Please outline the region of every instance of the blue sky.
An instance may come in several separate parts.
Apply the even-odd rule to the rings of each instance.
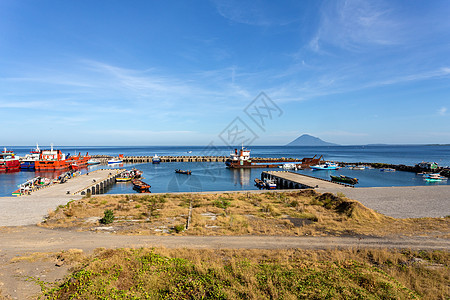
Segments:
[[[36,143],[62,145],[199,145],[232,143],[226,133],[236,119],[254,134],[253,145],[284,145],[305,132],[338,144],[397,143],[450,143],[450,1],[241,1],[191,1],[39,0],[0,0],[0,145],[32,145]],[[270,98],[269,103],[280,110],[265,115],[263,126],[244,111],[262,91]]]

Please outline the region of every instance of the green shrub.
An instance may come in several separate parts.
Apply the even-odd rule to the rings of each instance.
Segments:
[[[114,220],[114,214],[113,210],[109,209],[108,209],[104,211],[104,216],[98,221],[102,224],[109,224],[113,222]]]
[[[184,231],[185,227],[184,224],[177,224],[179,225],[175,225],[174,228],[174,229],[176,233],[180,233],[180,232]]]

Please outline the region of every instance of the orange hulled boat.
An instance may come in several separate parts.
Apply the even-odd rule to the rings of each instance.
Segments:
[[[52,145],[50,150],[42,150],[40,157],[35,163],[35,169],[38,171],[53,170],[57,170],[73,168],[73,166],[77,165],[77,168],[86,166],[87,162],[90,158],[87,152],[86,156],[81,156],[80,154],[77,156],[71,156],[65,157],[67,156],[60,151],[62,150],[55,150]]]

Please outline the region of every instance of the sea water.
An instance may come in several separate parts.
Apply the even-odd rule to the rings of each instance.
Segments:
[[[123,164],[118,167],[129,168],[135,167],[143,171],[143,180],[151,185],[151,192],[186,192],[250,190],[257,189],[254,185],[254,179],[259,178],[263,170],[280,170],[275,168],[267,169],[262,168],[252,169],[228,169],[223,162],[173,162],[157,164],[148,163],[142,164]],[[249,147],[252,157],[281,157],[298,158],[318,156],[323,155],[324,159],[328,160],[353,163],[364,162],[376,162],[396,164],[414,165],[422,161],[431,161],[436,162],[441,166],[450,166],[450,146],[438,146],[418,145],[416,146],[342,146],[308,147],[262,146]],[[171,155],[175,156],[192,155],[229,155],[231,149],[227,147],[216,147],[213,152],[209,149],[199,146],[147,146],[125,147],[78,147],[58,147],[63,153],[80,154],[101,155],[152,156],[156,153],[160,156]],[[296,172],[330,180],[330,175],[344,175],[359,178],[359,187],[392,186],[438,185],[450,184],[448,181],[429,183],[420,176],[410,172],[381,172],[377,169],[353,170],[343,168],[338,170],[326,171],[301,170]],[[62,171],[41,173],[30,171],[22,171],[11,173],[0,173],[0,196],[10,196],[18,185],[35,176],[43,176],[53,178],[57,177]],[[134,193],[131,183],[117,183],[106,192],[111,194],[128,193]],[[27,154],[34,147],[7,147],[20,156]],[[110,166],[98,165],[80,170],[84,173],[100,168],[113,168],[119,166]],[[178,174],[173,171],[176,169],[191,170],[192,175]],[[40,147],[45,150],[50,147]]]

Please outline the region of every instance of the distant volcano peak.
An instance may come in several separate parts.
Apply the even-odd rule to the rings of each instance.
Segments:
[[[285,146],[337,146],[338,144],[326,142],[317,137],[312,136],[308,134],[303,134]]]

